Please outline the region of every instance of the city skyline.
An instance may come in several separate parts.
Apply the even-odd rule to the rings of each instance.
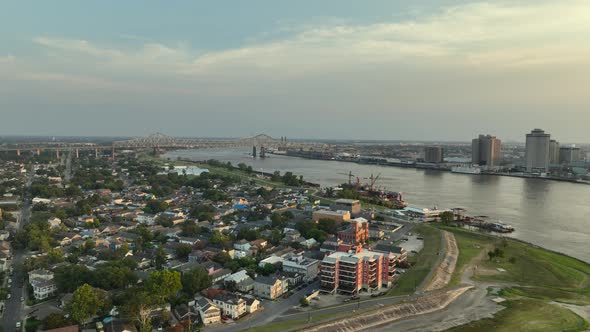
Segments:
[[[4,119],[0,125],[1,135],[32,134],[51,136],[143,136],[160,131],[172,136],[246,137],[262,132],[275,136],[333,139],[465,141],[481,133],[492,132],[504,141],[523,142],[525,133],[536,127],[545,128],[562,142],[589,143],[584,125],[590,118],[590,101],[584,88],[589,85],[590,49],[584,41],[590,30],[590,4],[583,1],[527,1],[490,3],[450,0],[408,4],[402,1],[371,1],[369,6],[348,1],[287,4],[259,1],[243,5],[185,3],[171,8],[160,1],[139,7],[137,1],[123,4],[103,2],[99,4],[14,2],[3,4],[0,35],[5,42],[0,49],[0,112]]]

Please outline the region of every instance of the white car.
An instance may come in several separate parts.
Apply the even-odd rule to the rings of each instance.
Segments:
[[[21,323],[19,320],[16,324],[16,328],[20,328],[21,327]]]

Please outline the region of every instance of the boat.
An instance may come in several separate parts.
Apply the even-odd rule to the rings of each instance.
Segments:
[[[501,222],[492,222],[488,224],[489,229],[496,232],[505,233],[509,233],[514,231],[514,229],[511,225],[505,224]]]
[[[452,172],[455,173],[466,174],[470,174],[477,175],[482,173],[482,172],[481,168],[477,167],[467,166],[456,166],[451,169]]]

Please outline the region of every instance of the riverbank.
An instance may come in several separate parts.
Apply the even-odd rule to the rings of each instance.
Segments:
[[[522,173],[498,172],[482,171],[481,173],[473,174],[469,173],[453,172],[452,167],[461,165],[434,164],[411,162],[390,162],[376,157],[374,161],[368,160],[346,159],[322,158],[298,154],[294,155],[286,154],[281,154],[279,155],[294,158],[299,158],[313,160],[332,161],[352,163],[362,165],[372,165],[388,167],[409,168],[445,172],[456,174],[472,176],[486,175],[533,179],[547,180],[572,183],[579,184],[590,185],[590,181],[585,181],[578,179],[550,176],[544,176]]]

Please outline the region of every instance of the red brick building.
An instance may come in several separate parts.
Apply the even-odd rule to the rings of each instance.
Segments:
[[[346,229],[342,231],[338,232],[338,238],[342,240],[344,243],[359,244],[366,243],[369,239],[369,225],[368,221],[364,218],[357,218],[351,220],[350,226]]]

